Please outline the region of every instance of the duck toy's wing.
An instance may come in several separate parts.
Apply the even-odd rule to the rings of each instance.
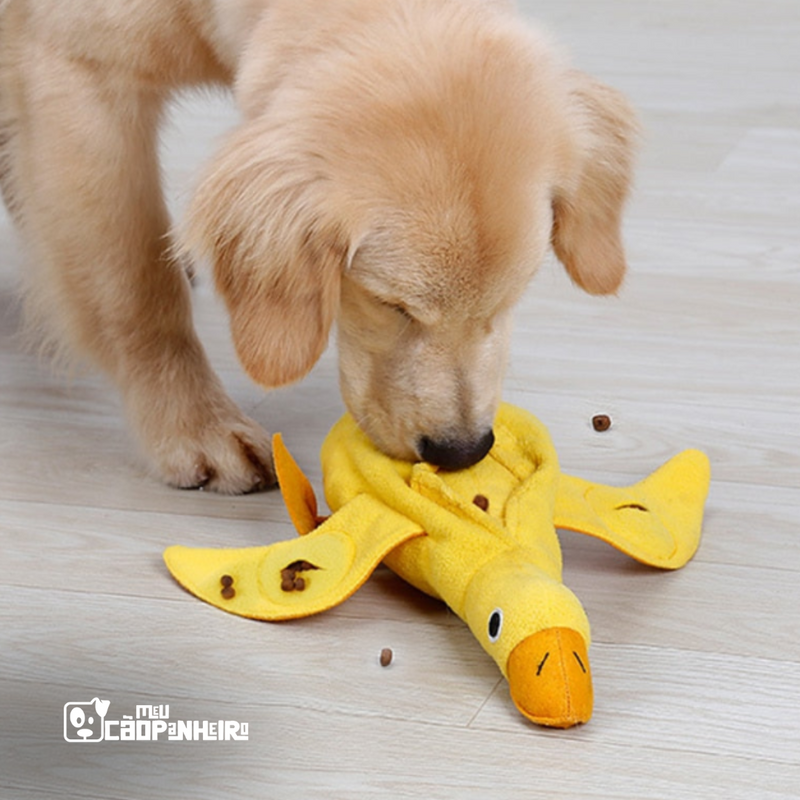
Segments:
[[[640,562],[662,569],[677,569],[685,565],[695,553],[700,541],[704,507],[710,484],[710,467],[707,455],[697,450],[686,450],[673,458],[645,479],[629,487],[618,488],[597,484],[561,473],[556,495],[555,514],[555,527],[581,532],[603,540]]]
[[[338,605],[357,591],[387,554],[400,544],[425,534],[417,525],[369,495],[359,495],[328,519],[318,517],[313,489],[277,436],[273,443],[278,478],[289,513],[301,537],[266,546],[238,549],[212,549],[171,546],[164,553],[165,564],[177,582],[197,597],[225,611],[249,618],[273,621],[292,619],[316,614]]]

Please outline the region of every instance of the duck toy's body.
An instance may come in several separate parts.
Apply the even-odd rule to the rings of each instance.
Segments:
[[[427,464],[396,461],[378,451],[348,415],[334,426],[321,449],[325,492],[332,516],[319,518],[313,490],[279,439],[275,440],[275,462],[284,499],[301,538],[261,547],[228,550],[170,547],[164,553],[165,562],[177,581],[196,596],[218,607],[246,617],[276,621],[312,615],[338,605],[355,592],[382,561],[407,582],[446,603],[468,626],[508,679],[513,702],[525,717],[543,725],[562,728],[589,721],[594,700],[588,656],[590,634],[587,616],[575,595],[562,583],[562,556],[555,528],[571,529],[601,538],[641,562],[668,570],[682,567],[697,550],[710,475],[708,460],[699,450],[685,450],[639,484],[626,488],[611,488],[561,474],[555,451],[545,427],[528,412],[503,404],[496,419],[494,447],[480,463],[459,472],[444,472]]]

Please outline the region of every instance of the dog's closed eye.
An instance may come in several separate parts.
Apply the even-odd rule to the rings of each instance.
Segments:
[[[405,305],[399,303],[380,300],[381,304],[394,312],[401,317],[408,321],[415,321],[415,318]]]

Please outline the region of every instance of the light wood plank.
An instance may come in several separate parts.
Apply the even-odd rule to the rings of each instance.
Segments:
[[[11,770],[7,777],[17,799],[35,798],[41,783],[53,787],[52,796],[118,800],[155,794],[165,800],[191,798],[214,800],[221,795],[275,799],[300,793],[339,800],[358,798],[415,798],[480,800],[497,797],[542,800],[556,796],[601,800],[716,798],[722,792],[732,800],[794,800],[800,774],[796,764],[709,754],[706,748],[677,752],[658,747],[618,746],[591,741],[588,727],[572,734],[526,728],[515,732],[431,725],[415,721],[333,714],[314,708],[263,705],[255,698],[246,708],[203,700],[171,706],[171,714],[202,718],[237,714],[250,722],[250,741],[232,743],[120,743],[112,747],[71,745],[58,740],[63,690],[53,686],[32,696],[24,683],[3,681],[1,686],[13,719],[24,720],[10,746]],[[127,707],[142,696],[119,695],[120,706]],[[650,737],[648,725],[636,728],[640,737]],[[143,700],[158,702],[164,693]]]

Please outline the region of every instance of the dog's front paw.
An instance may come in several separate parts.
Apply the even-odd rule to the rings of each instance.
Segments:
[[[178,488],[211,490],[227,494],[240,494],[264,490],[276,483],[269,434],[254,421],[241,412],[212,370],[198,342],[190,339],[164,337],[158,360],[148,359],[140,363],[129,359],[133,365],[122,371],[121,387],[129,423],[153,469],[167,483]]]
[[[167,413],[159,419],[157,414],[148,415],[147,424],[138,426],[139,438],[154,468],[166,483],[179,488],[211,490],[227,494],[240,494],[261,491],[275,484],[270,435],[229,401],[221,404],[208,404],[200,414],[197,408],[179,420]]]
[[[275,484],[275,479],[269,435],[254,422],[243,415],[237,415],[237,420],[223,419],[207,425],[193,435],[180,441],[173,441],[169,450],[158,461],[159,468],[168,483],[179,488],[192,489],[206,489],[228,494],[239,494],[261,491]]]

